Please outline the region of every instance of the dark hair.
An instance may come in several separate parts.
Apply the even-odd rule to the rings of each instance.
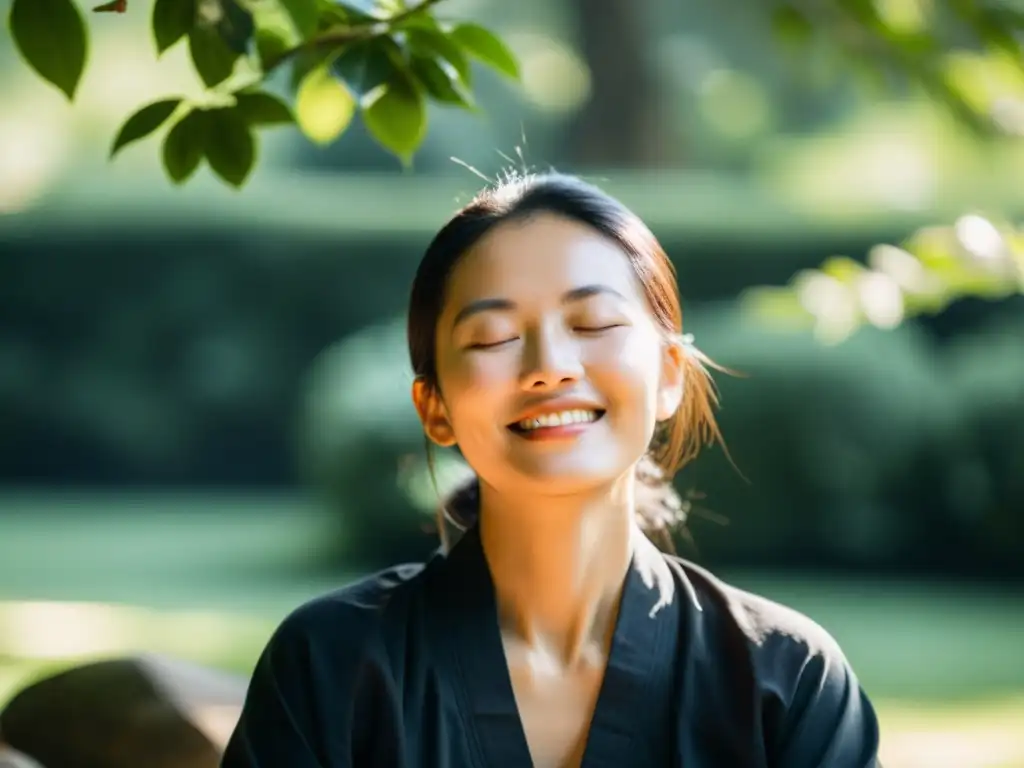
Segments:
[[[572,176],[554,173],[539,175],[513,175],[482,191],[447,222],[429,245],[417,269],[411,292],[408,320],[408,345],[413,373],[429,386],[437,387],[436,330],[444,306],[448,278],[461,257],[498,225],[544,213],[559,215],[588,226],[615,242],[626,254],[642,286],[658,325],[668,334],[682,334],[681,309],[674,266],[648,227],[627,207],[598,188]],[[686,507],[672,486],[673,474],[697,455],[703,445],[722,438],[713,413],[719,401],[707,366],[718,367],[689,345],[683,402],[674,417],[658,426],[648,453],[637,466],[637,512],[645,532],[660,545],[671,548],[673,527],[686,521]],[[479,484],[475,478],[456,489],[441,505],[439,525],[444,538],[445,516],[463,530],[474,524],[479,513]]]

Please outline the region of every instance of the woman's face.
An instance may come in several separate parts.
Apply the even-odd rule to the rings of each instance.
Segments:
[[[584,491],[621,479],[647,450],[657,422],[672,416],[682,396],[682,351],[677,342],[668,339],[657,325],[627,255],[613,242],[585,225],[546,213],[498,226],[458,262],[448,281],[446,302],[436,330],[439,393],[418,382],[413,396],[428,436],[439,445],[456,445],[483,482],[499,490],[564,494]]]

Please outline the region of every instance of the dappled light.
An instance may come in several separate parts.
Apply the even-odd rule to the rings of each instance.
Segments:
[[[833,344],[849,338],[864,323],[883,329],[896,328],[909,314],[936,314],[970,294],[998,298],[1024,293],[1024,235],[1012,229],[1000,229],[992,222],[977,214],[963,216],[950,228],[931,227],[920,230],[900,247],[883,244],[870,249],[866,266],[847,257],[832,257],[816,270],[805,270],[794,277],[789,288],[749,288],[744,299],[751,313],[783,328],[791,325],[793,313],[805,312],[820,339]]]
[[[162,611],[119,604],[42,601],[24,602],[0,601],[0,656],[28,667],[35,664],[44,666],[76,659],[106,657],[144,652],[162,653],[202,662],[222,664],[226,660],[244,667],[272,627],[267,621],[220,611]]]
[[[1014,254],[1003,235],[992,222],[978,215],[969,215],[961,218],[953,225],[958,239],[970,258],[977,260],[983,267],[992,269],[997,272],[1008,272],[1012,275],[1017,272],[1015,258],[1024,258],[1018,254]]]
[[[578,109],[590,97],[590,73],[586,64],[575,51],[560,40],[536,34],[521,33],[510,35],[510,43],[520,56],[524,93],[531,103],[546,112],[559,113],[571,113]]]
[[[6,110],[0,121],[0,209],[0,214],[11,214],[27,208],[43,195],[58,176],[68,153],[68,137],[56,119],[44,129],[38,125],[27,107],[21,110]]]
[[[957,768],[961,766],[976,766],[980,768],[1001,768],[1019,765],[1024,759],[1024,741],[1017,726],[1024,711],[1024,703],[1020,700],[1008,700],[937,712],[931,716],[923,716],[912,708],[893,707],[887,712],[883,711],[884,722],[888,728],[882,755],[887,764],[904,768]]]

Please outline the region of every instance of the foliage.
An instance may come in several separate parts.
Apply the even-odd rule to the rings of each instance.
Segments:
[[[866,323],[881,328],[893,328],[912,315],[938,314],[955,301],[968,297],[998,299],[1024,292],[1024,231],[996,224],[983,216],[972,214],[962,217],[951,227],[932,227],[921,229],[900,246],[881,244],[870,250],[866,265],[845,256],[830,257],[817,269],[799,272],[785,287],[759,287],[746,291],[743,299],[749,311],[770,324],[812,326],[820,339],[827,342],[841,342]]]
[[[209,95],[199,103],[164,96],[128,118],[115,140],[111,154],[168,126],[163,155],[169,176],[178,183],[188,180],[203,161],[235,187],[244,183],[258,159],[254,131],[294,122],[314,143],[327,144],[341,136],[358,112],[370,133],[383,147],[408,164],[427,132],[427,101],[473,111],[471,59],[513,78],[518,76],[517,60],[497,36],[475,23],[441,23],[432,10],[440,0],[318,0],[154,0],[151,26],[157,55],[184,44]],[[779,0],[772,6],[775,37],[795,50],[803,67],[814,61],[814,48],[877,81],[921,87],[952,110],[966,124],[981,132],[1023,132],[1020,105],[983,93],[992,79],[1012,80],[1024,95],[1024,55],[1019,34],[1024,28],[1024,8],[1014,0],[827,0]],[[8,25],[17,47],[32,68],[72,100],[75,95],[88,59],[88,28],[73,0],[12,0]],[[282,100],[265,89],[275,74],[290,69],[291,99]],[[112,0],[92,9],[105,14],[134,12],[138,0]],[[238,101],[260,100],[262,120]]]
[[[196,70],[208,93],[199,103],[175,96],[161,98],[139,109],[125,121],[112,144],[111,155],[167,126],[162,149],[164,167],[172,181],[180,184],[191,178],[203,161],[229,185],[242,187],[257,161],[257,130],[295,123],[314,142],[326,144],[341,136],[358,112],[375,140],[408,165],[427,132],[427,102],[474,111],[471,60],[481,63],[509,77],[518,78],[518,62],[502,40],[477,23],[443,23],[432,12],[439,0],[424,0],[409,6],[400,0],[154,0],[151,28],[158,57],[175,45],[187,45]],[[9,27],[20,54],[37,73],[73,101],[87,63],[88,30],[73,0],[12,0]],[[268,89],[273,75],[289,68],[294,107]],[[92,9],[102,13],[130,13],[129,0],[115,0]]]
[[[982,135],[1024,134],[1020,102],[986,98],[994,80],[1012,81],[1017,97],[1024,97],[1024,5],[1015,0],[800,0],[779,0],[774,9],[773,25],[776,36],[803,56],[815,45],[825,49],[870,82],[890,89],[902,85],[920,87],[936,101],[947,106],[961,122]]]

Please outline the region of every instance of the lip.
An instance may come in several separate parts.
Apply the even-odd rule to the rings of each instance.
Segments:
[[[507,426],[511,427],[524,420],[538,418],[545,415],[573,410],[586,410],[595,411],[599,414],[603,414],[607,410],[591,401],[580,399],[559,398],[537,403],[527,408],[514,418]]]

